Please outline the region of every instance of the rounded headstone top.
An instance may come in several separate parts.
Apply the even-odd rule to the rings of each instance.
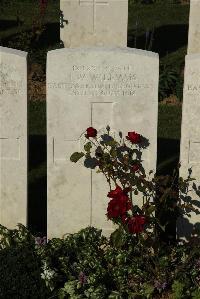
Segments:
[[[27,55],[28,53],[24,51],[19,50],[5,47],[0,46],[0,52],[3,53],[15,55],[22,57],[27,57]]]
[[[159,57],[158,53],[153,52],[140,49],[124,47],[82,47],[80,48],[63,48],[49,51],[47,55],[52,55],[60,53],[75,53],[77,52],[82,53],[103,52],[101,53],[105,52],[110,53],[108,52],[116,53],[133,54],[151,57],[152,59],[153,57],[157,58]]]

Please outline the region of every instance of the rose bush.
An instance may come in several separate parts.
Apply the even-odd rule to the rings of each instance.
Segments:
[[[105,131],[97,132],[96,128],[90,127],[86,129],[86,140],[82,152],[76,152],[72,154],[70,158],[72,162],[76,162],[84,158],[84,166],[88,168],[95,169],[97,173],[101,173],[106,177],[110,190],[107,196],[110,200],[108,203],[106,215],[108,219],[119,225],[119,229],[112,235],[115,240],[120,239],[116,232],[120,235],[124,232],[137,235],[145,233],[147,235],[153,230],[155,235],[161,235],[169,224],[170,216],[173,221],[186,214],[188,210],[198,212],[192,201],[184,201],[183,195],[180,201],[179,194],[179,190],[183,190],[187,199],[187,191],[190,183],[193,179],[190,175],[184,180],[178,177],[178,168],[172,177],[167,176],[163,178],[162,176],[156,176],[151,170],[147,175],[143,166],[142,154],[149,144],[148,140],[140,134],[134,131],[128,132],[124,138],[122,132],[118,132],[118,138],[116,138],[116,133],[111,134],[110,128],[108,125]]]

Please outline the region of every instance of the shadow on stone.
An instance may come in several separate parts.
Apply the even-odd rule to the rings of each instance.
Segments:
[[[186,239],[190,236],[193,230],[193,226],[190,222],[189,224],[189,220],[185,218],[179,218],[177,222],[177,234],[178,238],[181,238],[186,237]]]

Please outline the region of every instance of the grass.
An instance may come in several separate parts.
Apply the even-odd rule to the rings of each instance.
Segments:
[[[175,25],[182,24],[188,24],[189,14],[189,5],[184,5],[164,3],[156,3],[151,5],[137,4],[129,4],[129,30],[134,30],[136,22],[137,20],[139,24],[139,33],[141,34],[145,32],[147,28],[151,29],[152,27],[157,28],[163,26]]]
[[[39,101],[35,102],[29,102],[28,116],[29,122],[28,120],[29,128],[29,135],[46,135],[46,102],[42,101]]]
[[[1,13],[0,19],[5,26],[1,26],[0,33],[0,39],[2,39],[17,34],[22,31],[26,31],[31,30],[33,23],[38,20],[39,10],[39,4],[38,6],[39,1],[33,0],[14,0],[10,1],[8,0],[5,6],[3,4],[0,11]],[[49,4],[47,10],[44,22],[47,23],[54,23],[59,22],[59,1],[48,0]],[[5,23],[7,21],[7,29]]]
[[[179,140],[181,135],[181,119],[182,113],[181,106],[170,106],[161,104],[159,105],[158,122],[158,138],[173,139]]]

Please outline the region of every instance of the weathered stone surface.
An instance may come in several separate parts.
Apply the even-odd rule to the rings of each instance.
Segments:
[[[184,92],[182,114],[181,142],[180,153],[180,164],[181,162],[180,174],[183,178],[187,178],[189,173],[189,168],[192,168],[192,178],[196,179],[196,184],[200,187],[200,116],[200,99],[199,101],[200,93],[200,54],[195,54],[186,56],[185,73]],[[200,215],[195,215],[197,214],[193,213],[191,218],[186,218],[179,222],[178,229],[178,236],[186,236],[190,234],[193,228],[193,224],[200,222]],[[197,206],[196,208],[200,207],[200,191],[198,195],[195,191],[191,191],[187,193],[191,200],[197,200]],[[193,182],[191,182],[192,187]]]
[[[108,202],[107,194],[110,189],[102,174],[98,174],[84,167],[81,161],[75,164],[69,161],[71,154],[76,151],[80,151],[80,146],[85,140],[84,134],[80,139],[81,134],[91,125],[98,130],[102,130],[108,125],[117,132],[122,131],[124,135],[129,131],[136,131],[150,140],[150,147],[143,152],[144,164],[146,168],[155,170],[156,166],[157,138],[158,74],[159,63],[157,54],[145,51],[132,49],[101,49],[92,48],[88,49],[62,49],[49,52],[47,62],[47,111],[48,175],[48,237],[60,236],[66,233],[73,233],[89,225],[101,228],[106,236],[113,230],[112,222],[107,220],[105,215]]]
[[[24,52],[8,48],[0,47],[0,223],[9,228],[13,228],[19,223],[26,224],[27,218],[27,63],[26,58],[27,54]]]
[[[127,46],[127,34],[128,12],[128,0],[60,0],[61,20],[60,37],[63,42],[65,47],[70,48],[88,46]]]
[[[198,0],[190,0],[190,9],[189,26],[188,45],[188,54],[191,54],[200,53],[200,1]]]

